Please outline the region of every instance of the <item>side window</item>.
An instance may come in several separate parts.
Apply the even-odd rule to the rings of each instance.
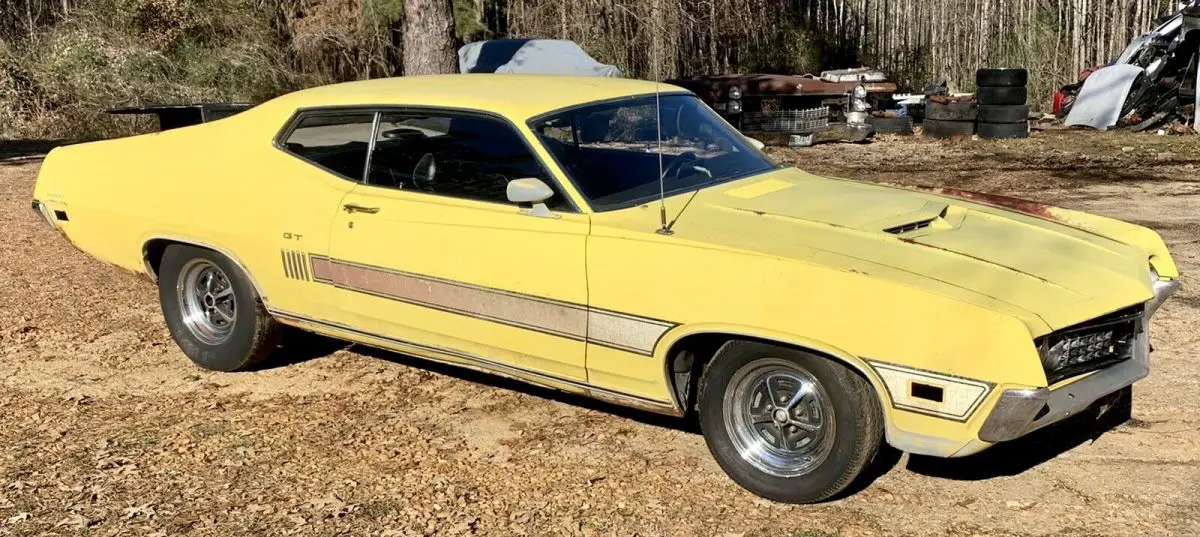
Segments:
[[[508,203],[506,189],[510,181],[523,178],[539,178],[552,188],[554,184],[543,167],[514,129],[501,121],[480,116],[415,112],[384,113],[381,117],[379,133],[371,159],[367,182],[372,185],[488,202]],[[560,209],[566,205],[560,192],[547,202],[551,208]]]
[[[348,112],[346,113],[318,113],[302,116],[299,122],[288,136],[284,144],[287,151],[301,158],[331,171],[347,179],[358,181],[362,180],[373,124],[374,112]]]

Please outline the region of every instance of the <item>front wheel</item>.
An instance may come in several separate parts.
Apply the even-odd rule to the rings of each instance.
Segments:
[[[184,353],[196,364],[205,369],[228,372],[248,369],[259,363],[274,351],[280,336],[280,327],[269,314],[248,278],[235,263],[217,252],[185,245],[171,245],[165,249],[159,270],[159,286],[160,302],[169,331]]]
[[[881,411],[870,383],[853,371],[832,360],[794,349],[747,341],[734,341],[722,346],[706,369],[700,382],[699,417],[705,440],[718,463],[739,485],[765,498],[788,503],[809,503],[827,500],[847,488],[859,475],[880,447],[883,427]]]

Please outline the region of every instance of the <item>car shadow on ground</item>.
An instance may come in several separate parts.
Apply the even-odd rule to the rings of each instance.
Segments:
[[[945,459],[915,455],[909,458],[907,468],[915,473],[933,477],[965,481],[975,481],[1020,474],[1031,469],[1081,445],[1095,441],[1105,434],[1125,424],[1136,428],[1142,424],[1131,417],[1131,390],[1125,389],[1111,406],[1096,405],[1073,417],[1015,440],[998,444],[978,454],[961,458]]]
[[[1118,400],[1107,406],[1097,405],[1069,419],[1016,440],[999,444],[977,455],[952,459],[913,455],[908,458],[906,469],[918,474],[946,479],[972,481],[1020,474],[1087,442],[1092,442],[1121,425],[1138,426],[1139,422],[1131,419],[1131,392],[1127,389]],[[276,354],[259,369],[284,367],[331,355],[341,350],[349,350],[367,356],[481,385],[523,393],[532,396],[609,414],[652,426],[699,435],[701,431],[695,416],[671,417],[559,391],[453,365],[444,364],[409,355],[357,344],[289,328]],[[837,498],[851,496],[865,489],[900,463],[903,453],[885,443],[860,477]]]
[[[496,388],[514,391],[544,399],[610,414],[653,426],[696,434],[700,434],[699,425],[693,416],[674,417],[622,406],[586,397],[539,386],[458,366],[446,364],[387,350],[352,343],[299,330],[288,328],[278,349],[271,358],[255,369],[259,370],[279,368],[301,363],[331,355],[341,350],[350,350],[356,353],[398,364],[455,378],[461,380]]]
[[[329,356],[339,351],[348,349],[355,344],[287,326],[284,326],[281,340],[277,348],[269,358],[261,363],[248,369],[248,371],[259,371],[286,367]]]

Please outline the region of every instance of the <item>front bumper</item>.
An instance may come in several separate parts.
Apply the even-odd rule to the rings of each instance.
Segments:
[[[38,214],[42,221],[52,229],[57,229],[57,225],[54,218],[52,217],[49,209],[46,205],[35,199],[31,203],[31,207],[34,212]]]
[[[978,433],[979,440],[990,443],[1013,440],[1077,414],[1086,409],[1101,399],[1131,385],[1149,374],[1149,360],[1150,348],[1148,331],[1151,317],[1162,303],[1177,290],[1180,284],[1178,280],[1156,282],[1154,290],[1154,297],[1147,305],[1140,322],[1140,330],[1134,345],[1133,357],[1110,367],[1094,372],[1078,380],[1057,388],[1011,389],[1003,392]]]

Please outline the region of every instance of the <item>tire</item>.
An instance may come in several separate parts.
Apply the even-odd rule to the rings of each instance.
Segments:
[[[948,138],[969,137],[973,135],[975,131],[975,123],[968,121],[947,121],[926,119],[922,125],[922,131],[925,136],[937,138]]]
[[[978,123],[978,133],[981,139],[1007,139],[1028,138],[1029,134],[1029,126],[1027,122],[1021,123]]]
[[[209,370],[228,372],[248,369],[262,362],[277,346],[282,330],[269,314],[248,278],[237,265],[224,256],[211,250],[184,245],[171,245],[165,249],[159,268],[159,291],[161,307],[170,333],[181,349],[196,365]],[[207,292],[205,283],[211,274],[212,286]]]
[[[1025,87],[1028,83],[1028,70],[1021,68],[983,68],[976,71],[976,87]]]
[[[977,104],[973,101],[953,101],[944,103],[930,100],[925,102],[924,117],[926,120],[949,121],[968,121],[972,122],[977,120]]]
[[[1026,105],[1011,105],[1007,106],[997,105],[981,105],[978,110],[979,123],[1027,123],[1029,119],[1029,107]]]
[[[884,422],[878,398],[869,382],[855,372],[832,360],[803,351],[756,342],[732,341],[723,346],[706,368],[700,380],[698,396],[698,417],[708,447],[723,470],[739,485],[764,498],[787,503],[813,503],[830,499],[851,485],[872,459],[881,444]],[[776,390],[768,396],[772,401],[792,398],[807,386],[811,394],[794,403],[790,412],[761,404],[767,382]],[[753,425],[749,422],[756,406],[770,421],[766,424]],[[817,430],[806,435],[798,425],[785,424],[779,427],[783,415],[797,424],[805,423]],[[789,449],[782,451],[769,439],[800,444],[786,444]],[[785,430],[791,438],[779,435]]]
[[[1028,97],[1027,88],[1023,87],[1002,87],[980,86],[977,92],[977,100],[980,105],[1025,105]]]
[[[892,134],[909,135],[913,134],[913,119],[910,117],[898,117],[894,118],[882,117],[870,117],[869,122],[873,127],[876,134]]]

